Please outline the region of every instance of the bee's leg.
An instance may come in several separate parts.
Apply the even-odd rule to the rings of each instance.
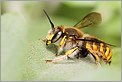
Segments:
[[[63,50],[63,47],[65,46],[59,46],[57,52],[56,50],[56,55],[54,56],[59,56],[60,54]]]
[[[101,67],[101,64],[100,64],[98,55],[92,50],[89,50],[90,54],[92,55],[95,60],[95,63],[99,66]]]
[[[46,64],[48,62],[53,62],[54,63],[64,60],[68,59],[68,56],[66,55],[62,55],[64,56],[59,56],[55,58],[52,60],[46,60]]]
[[[75,47],[71,49],[66,52],[65,55],[61,56],[59,56],[55,58],[52,60],[46,60],[46,62],[51,62],[55,63],[60,61],[68,59],[68,57],[72,58],[76,57],[74,56],[77,55],[79,51],[78,47]]]
[[[97,55],[96,54],[92,54],[93,58],[94,56],[95,62],[99,68],[100,66],[101,68],[101,65],[99,61],[97,60],[99,59]]]
[[[66,42],[66,36],[64,36],[60,42],[59,45],[58,50],[56,54],[57,57],[63,50]]]

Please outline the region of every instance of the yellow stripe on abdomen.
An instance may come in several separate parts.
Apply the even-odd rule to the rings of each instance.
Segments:
[[[92,44],[86,43],[86,47],[87,49],[91,49],[92,48],[91,45]]]
[[[111,64],[112,59],[112,55],[108,60],[107,62],[109,63],[110,62]]]
[[[107,57],[109,54],[110,50],[107,46],[106,49],[105,56]]]
[[[102,43],[100,43],[100,51],[103,55],[104,53],[104,46],[103,48],[104,44]]]
[[[96,46],[94,41],[93,46],[93,50],[97,51],[98,49],[97,44]]]
[[[109,58],[112,57],[112,53],[110,52],[107,57],[107,60],[111,59]]]

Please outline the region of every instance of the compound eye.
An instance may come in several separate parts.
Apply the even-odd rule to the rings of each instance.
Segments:
[[[60,38],[62,34],[62,32],[60,31],[56,33],[55,32],[55,36],[54,34],[52,41],[53,39],[53,42],[55,42],[60,39]]]

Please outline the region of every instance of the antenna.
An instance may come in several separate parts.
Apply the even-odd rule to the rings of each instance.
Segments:
[[[52,29],[54,29],[54,25],[51,20],[50,18],[44,9],[43,10],[47,17],[51,25]]]

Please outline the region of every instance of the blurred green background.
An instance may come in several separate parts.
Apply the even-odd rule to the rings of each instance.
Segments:
[[[120,51],[121,43],[121,2],[119,1],[66,1],[64,2],[56,1],[7,1],[2,1],[1,4],[1,36],[2,34],[1,41],[1,51],[2,49],[1,58],[1,79],[5,81],[6,80],[39,80],[44,81],[42,80],[51,81],[69,81],[76,80],[81,81],[83,80],[88,81],[86,80],[93,81],[99,81],[97,80],[104,81],[106,80],[111,81],[119,81],[121,78],[121,61],[120,63],[121,57],[121,49]],[[116,45],[117,46],[112,48],[113,56],[113,60],[111,65],[109,66],[105,64],[102,65],[102,68],[97,68],[93,65],[83,61],[77,63],[49,64],[45,64],[45,60],[47,59],[54,58],[54,55],[48,55],[50,54],[54,54],[54,51],[51,51],[46,48],[45,43],[38,39],[43,39],[46,37],[47,33],[50,28],[50,25],[43,11],[44,8],[48,14],[55,25],[56,26],[60,25],[73,26],[87,14],[93,11],[101,13],[102,17],[102,22],[99,26],[83,28],[82,31],[91,35],[97,36],[99,38],[110,44]]]

